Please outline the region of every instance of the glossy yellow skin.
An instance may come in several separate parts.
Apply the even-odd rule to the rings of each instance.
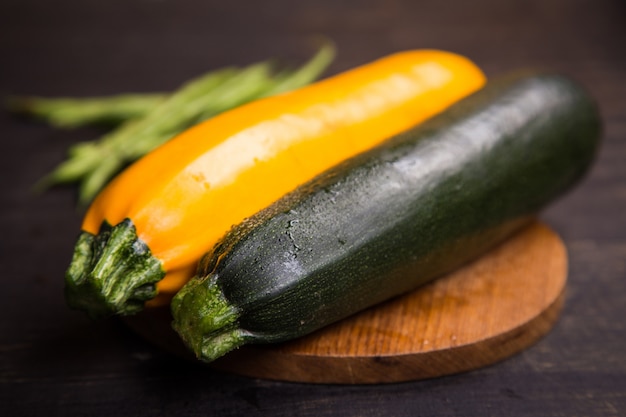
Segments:
[[[138,235],[162,263],[166,276],[157,285],[160,296],[148,303],[159,304],[165,302],[193,275],[198,260],[234,225],[265,207],[296,187],[339,162],[368,149],[440,112],[453,103],[483,86],[486,77],[472,62],[456,54],[433,50],[419,50],[395,54],[287,94],[256,101],[223,114],[189,129],[135,163],[110,183],[93,202],[84,219],[83,230],[96,234],[104,219],[113,225],[129,217],[136,227]]]

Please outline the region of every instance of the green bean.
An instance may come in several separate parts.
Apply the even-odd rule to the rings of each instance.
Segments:
[[[331,44],[325,44],[320,49],[316,55],[308,62],[299,69],[293,73],[287,72],[282,77],[276,76],[278,82],[269,90],[264,93],[264,97],[278,94],[299,88],[312,82],[327,68],[334,58],[335,54],[335,50]]]
[[[90,125],[99,125],[114,126],[127,120],[142,117],[167,98],[167,93],[150,93],[138,94],[124,94],[100,97],[80,98],[47,98],[31,96],[23,97],[8,97],[6,104],[7,109],[12,112],[36,118],[58,128],[75,128]]]
[[[148,109],[147,104],[142,115],[138,117],[129,117],[116,128],[96,141],[83,142],[70,147],[68,158],[51,173],[41,181],[40,186],[47,186],[60,183],[80,182],[79,199],[82,204],[89,202],[115,174],[126,166],[196,123],[251,101],[304,86],[319,77],[335,56],[333,45],[325,44],[310,61],[297,70],[273,74],[272,65],[268,62],[261,62],[242,69],[227,68],[211,72],[186,83],[170,95],[163,96]]]

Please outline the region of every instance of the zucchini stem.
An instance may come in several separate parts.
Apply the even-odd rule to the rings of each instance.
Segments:
[[[113,227],[107,223],[103,223],[97,235],[82,231],[74,249],[74,255],[65,277],[65,294],[68,305],[73,308],[83,310],[93,319],[116,314],[129,315],[141,311],[145,301],[154,298],[157,292],[156,284],[165,274],[160,261],[152,255],[147,245],[138,238],[135,227],[128,218]]]
[[[248,333],[238,327],[239,312],[224,296],[217,282],[217,277],[214,273],[200,278],[194,279],[179,292],[173,299],[171,304],[172,314],[174,318],[173,327],[187,345],[196,355],[199,359],[208,362],[212,361],[247,342],[249,338]]]

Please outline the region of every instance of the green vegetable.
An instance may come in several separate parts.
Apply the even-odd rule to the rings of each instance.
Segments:
[[[17,111],[27,112],[51,122],[79,125],[83,122],[107,119],[127,119],[119,127],[96,141],[79,143],[69,148],[69,157],[41,182],[41,186],[61,183],[80,182],[79,198],[82,204],[90,201],[112,177],[124,167],[167,141],[180,132],[201,121],[256,99],[288,91],[308,84],[317,78],[327,67],[334,57],[334,47],[326,43],[308,63],[294,71],[284,71],[274,74],[270,62],[262,62],[243,69],[229,68],[211,72],[185,84],[177,91],[166,97],[159,95],[126,95],[108,98],[71,101],[67,99],[43,101],[30,98],[14,98],[8,102],[9,107]],[[126,107],[116,110],[112,108],[121,103]]]
[[[117,125],[127,120],[143,117],[166,99],[168,94],[162,93],[146,93],[144,94],[125,94],[102,97],[82,98],[54,98],[32,97],[8,97],[6,104],[7,109],[15,113],[22,114],[42,120],[55,127],[62,128],[74,128],[89,125]]]
[[[413,289],[472,260],[529,223],[538,211],[578,181],[590,166],[598,144],[600,122],[594,103],[579,87],[566,78],[554,75],[535,75],[490,82],[483,90],[465,99],[429,121],[331,169],[234,228],[202,261],[197,274],[171,302],[175,329],[201,360],[210,361],[243,344],[284,341],[304,335],[363,309]]]

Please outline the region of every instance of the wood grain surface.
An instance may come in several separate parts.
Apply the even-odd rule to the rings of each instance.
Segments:
[[[0,95],[89,96],[127,92],[169,91],[206,70],[232,64],[243,65],[271,57],[296,66],[311,55],[316,35],[332,38],[339,52],[327,75],[333,74],[402,49],[439,48],[469,56],[491,77],[522,68],[542,68],[562,72],[581,82],[598,101],[604,123],[604,143],[592,171],[579,186],[543,212],[540,219],[558,233],[568,250],[569,270],[562,312],[551,331],[533,346],[495,365],[450,376],[393,384],[346,385],[302,384],[245,377],[204,367],[171,354],[139,337],[118,320],[91,321],[81,313],[68,310],[63,297],[63,278],[82,219],[82,210],[76,207],[76,188],[69,186],[35,193],[32,186],[65,158],[68,145],[97,138],[104,132],[97,129],[57,130],[0,112],[0,336],[0,415],[15,416],[306,416],[395,416],[620,417],[626,415],[626,106],[626,2],[622,0],[323,0],[309,1],[277,0],[119,0],[97,1],[61,0],[0,0]]]

